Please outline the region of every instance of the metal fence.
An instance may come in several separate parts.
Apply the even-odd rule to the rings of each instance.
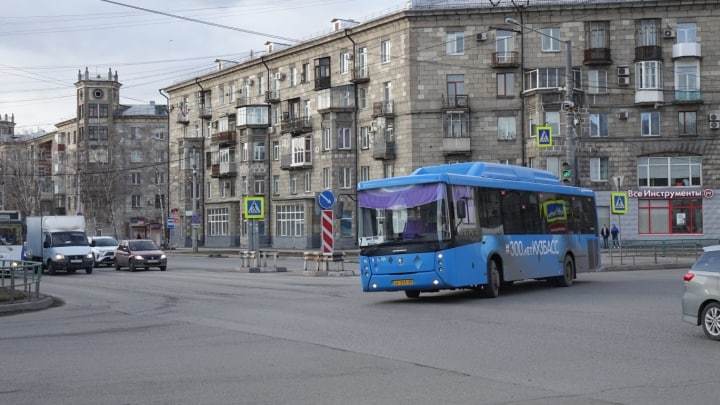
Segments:
[[[644,265],[667,264],[677,264],[692,265],[699,257],[703,252],[703,248],[710,245],[718,244],[718,240],[684,239],[685,240],[662,241],[622,241],[621,246],[617,248],[611,248],[603,251],[603,255],[607,258],[609,258],[609,265]]]
[[[5,301],[12,303],[20,301],[31,301],[39,299],[40,284],[42,273],[42,267],[40,263],[21,261],[6,261],[2,260],[0,263],[0,302]]]

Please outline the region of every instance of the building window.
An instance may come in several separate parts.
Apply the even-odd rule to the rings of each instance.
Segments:
[[[301,237],[305,235],[305,214],[303,204],[292,204],[290,205],[277,205],[276,210],[276,235],[283,237]]]
[[[350,53],[346,51],[340,53],[340,72],[341,74],[345,74],[349,72],[350,60]]]
[[[644,61],[636,63],[636,82],[637,90],[662,90],[663,86],[662,75],[662,62],[658,61]]]
[[[289,87],[293,87],[297,85],[297,70],[295,66],[293,66],[289,68]]]
[[[677,43],[693,43],[697,42],[697,27],[696,23],[678,23],[676,29]]]
[[[674,65],[675,73],[675,79],[676,99],[681,100],[694,100],[699,99],[700,81],[700,66],[698,61],[676,61]]]
[[[323,188],[326,189],[330,189],[331,187],[331,183],[330,172],[329,168],[326,167],[322,169],[323,183]]]
[[[212,209],[207,209],[207,218],[208,236],[229,236],[229,208],[216,208]]]
[[[369,137],[370,139],[369,132],[370,127],[361,127],[360,130],[360,145],[361,149],[369,149]]]
[[[229,101],[230,103],[234,103],[236,98],[237,85],[237,81],[231,81],[229,85],[228,95],[229,97]]]
[[[638,159],[638,186],[643,187],[666,187],[670,186],[677,187],[702,186],[702,157],[643,157]]]
[[[278,175],[274,175],[272,178],[272,193],[276,195],[279,194],[279,177]]]
[[[461,138],[469,136],[469,131],[467,127],[468,123],[468,118],[465,112],[461,111],[449,111],[445,114],[446,122],[446,127],[445,136],[451,138]]]
[[[598,49],[609,48],[609,21],[593,21],[586,23],[586,40],[589,45],[589,49]]]
[[[132,195],[131,198],[131,206],[134,210],[135,209],[141,208],[141,200],[142,196],[140,195]]]
[[[361,166],[360,169],[360,181],[366,181],[370,180],[370,167],[368,166]]]
[[[308,136],[309,137],[297,137],[291,139],[291,165],[302,165],[307,163],[311,163],[312,159],[312,138]]]
[[[246,176],[242,176],[241,179],[241,188],[243,195],[248,195],[249,193],[249,183]]]
[[[560,113],[556,111],[547,111],[544,113],[545,117],[545,125],[552,127],[552,137],[556,137],[561,135],[560,127]]]
[[[340,187],[343,189],[350,189],[351,187],[352,180],[351,179],[351,168],[347,167],[343,167],[340,171]]]
[[[304,174],[304,190],[307,194],[308,193],[312,191],[311,174],[311,171],[306,171]]]
[[[464,54],[464,32],[460,31],[454,32],[447,32],[446,50],[448,55],[460,55]]]
[[[295,195],[293,194],[297,194],[297,176],[293,174],[291,174],[289,180],[289,193]]]
[[[638,23],[638,28],[636,42],[638,47],[649,46],[658,46],[659,28],[659,21],[652,19],[648,19],[646,20],[640,20]]]
[[[225,103],[225,88],[224,84],[220,84],[218,87],[218,99],[219,105],[224,105]]]
[[[559,39],[560,35],[560,28],[552,27],[554,28],[544,28],[541,30],[543,34],[541,37],[541,46],[543,52],[560,52],[560,43]]]
[[[498,117],[498,139],[506,141],[515,139],[515,117]]]
[[[358,87],[358,108],[361,109],[366,109],[367,107],[367,91],[365,87]]]
[[[464,84],[464,74],[454,74],[452,75],[447,75],[447,93],[449,101],[451,106],[455,106],[456,100],[456,96],[465,95]]]
[[[338,128],[338,149],[346,150],[350,150],[352,148],[351,137],[351,133],[350,128]]]
[[[242,149],[241,154],[242,152],[242,161],[248,161],[249,159],[249,143],[242,143],[241,145]]]
[[[380,49],[381,63],[385,64],[390,62],[391,54],[391,45],[390,40],[382,40],[381,42]]]
[[[340,213],[340,237],[353,237],[352,227],[353,219],[352,204],[346,200],[346,202],[341,205],[342,209]]]
[[[261,178],[259,179],[255,179],[254,182],[254,194],[257,195],[263,195],[264,193],[265,178]]]
[[[261,161],[265,160],[265,143],[263,142],[257,142],[254,144],[253,153],[253,160],[257,161]]]
[[[106,104],[100,104],[99,107],[99,117],[102,118],[107,118],[108,116],[108,105]]]
[[[603,182],[608,181],[609,177],[608,172],[609,160],[606,156],[601,158],[590,158],[590,175],[591,181],[599,182]]]
[[[546,170],[551,173],[557,177],[560,177],[560,167],[559,158],[557,157],[547,157],[546,160]]]
[[[555,90],[565,85],[565,75],[564,68],[539,68],[531,70],[525,72],[525,86],[524,90],[527,91],[542,89],[551,89]],[[573,86],[576,90],[582,88],[581,76],[582,77],[581,70],[577,69],[573,69]]]
[[[279,160],[279,154],[280,156],[279,149],[280,149],[279,145],[279,141],[273,141],[272,144],[272,160],[276,161]]]
[[[134,150],[135,151],[131,151],[130,160],[130,161],[134,163],[138,163],[143,161],[143,158],[142,151]]]
[[[141,173],[137,172],[132,172],[130,173],[131,179],[131,184],[134,185],[141,185]]]
[[[601,70],[588,70],[588,94],[606,94],[608,86],[607,83],[607,71]]]
[[[641,112],[641,136],[660,136],[660,111],[653,111],[651,112]]]
[[[219,193],[221,198],[225,198],[225,197],[229,196],[229,182],[225,180],[219,182]]]
[[[638,202],[638,232],[641,234],[703,234],[703,226],[702,199],[655,200],[645,199],[640,199]]]
[[[590,137],[608,137],[608,113],[589,113],[590,129]]]
[[[504,55],[514,50],[514,40],[512,31],[498,30],[496,32],[496,53]]]
[[[507,72],[509,73],[497,73],[497,97],[514,97],[514,73]]]
[[[697,112],[693,111],[682,111],[678,113],[678,130],[681,135],[697,135]]]
[[[383,177],[386,178],[394,177],[394,164],[390,163],[385,163],[383,167]]]
[[[323,128],[322,145],[323,151],[327,151],[331,149],[331,129],[329,128]]]
[[[208,199],[212,198],[212,189],[211,184],[212,183],[208,182],[206,184],[206,189],[207,197]]]

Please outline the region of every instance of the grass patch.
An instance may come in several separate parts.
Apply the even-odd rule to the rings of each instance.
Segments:
[[[26,298],[26,296],[24,292],[13,290],[6,288],[0,288],[0,304],[10,302],[13,296],[15,300],[22,300]]]

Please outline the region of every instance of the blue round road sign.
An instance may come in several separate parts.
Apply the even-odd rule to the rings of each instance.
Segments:
[[[335,202],[335,198],[334,193],[330,190],[325,190],[318,194],[317,199],[318,204],[321,209],[327,210],[332,208]]]

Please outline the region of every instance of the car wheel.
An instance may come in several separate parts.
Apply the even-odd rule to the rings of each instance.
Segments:
[[[411,299],[415,299],[419,298],[420,294],[420,291],[418,290],[404,290],[406,297]]]
[[[500,272],[498,268],[497,262],[494,260],[489,260],[487,268],[487,284],[482,287],[481,293],[484,297],[489,298],[496,298],[499,294],[499,290],[501,282]]]
[[[55,266],[52,261],[49,261],[47,266],[47,270],[48,274],[53,275],[56,273],[56,269]]]
[[[162,266],[158,269],[160,269],[160,271],[166,271],[166,266]]]
[[[573,258],[569,255],[566,255],[563,266],[563,275],[553,279],[555,285],[559,287],[568,287],[572,286],[574,277],[575,267]]]
[[[715,302],[714,302],[707,305],[703,310],[701,316],[701,324],[704,332],[707,337],[713,340],[720,340],[720,304]]]
[[[118,262],[116,260],[114,266],[116,271],[120,271],[121,269],[121,268]]]
[[[85,269],[86,274],[92,274],[93,270],[93,267],[91,266]]]
[[[135,265],[133,261],[130,261],[129,264],[129,271],[131,272],[135,272],[136,268]]]

